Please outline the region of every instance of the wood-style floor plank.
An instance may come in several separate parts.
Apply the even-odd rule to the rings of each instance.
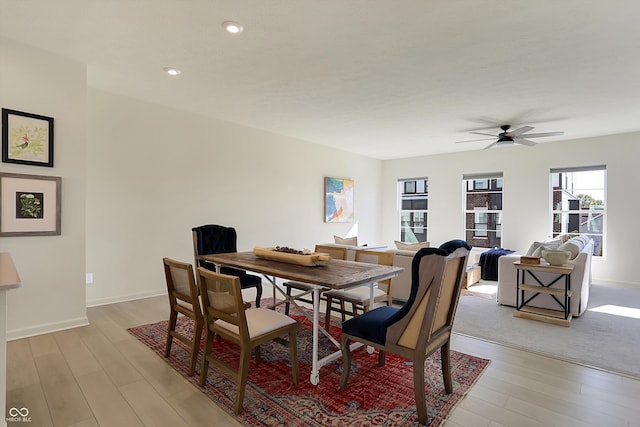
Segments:
[[[102,427],[106,425],[183,426],[202,426],[237,427],[242,426],[233,415],[216,404],[157,355],[127,332],[128,327],[168,319],[168,302],[166,296],[87,308],[91,325],[55,333],[13,341],[7,343],[7,407],[28,407],[36,426]],[[453,411],[444,425],[448,427],[510,427],[575,426],[640,427],[640,380],[559,360],[470,337],[453,334],[452,349],[492,360],[491,364],[468,394]],[[254,299],[250,290],[244,297],[248,302]],[[271,287],[265,286],[264,295],[271,296]]]

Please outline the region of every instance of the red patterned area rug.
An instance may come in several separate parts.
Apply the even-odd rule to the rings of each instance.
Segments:
[[[339,382],[342,366],[342,359],[321,368],[319,385],[313,387],[309,380],[311,369],[311,322],[301,313],[292,307],[291,315],[303,323],[298,335],[299,384],[293,386],[287,347],[277,343],[261,345],[261,364],[256,364],[253,358],[249,370],[243,411],[236,419],[248,426],[401,426],[418,425],[414,399],[411,361],[389,354],[383,367],[377,366],[377,354],[368,354],[363,347],[353,352],[353,366],[346,391],[340,391]],[[442,378],[439,351],[426,360],[425,381],[429,426],[440,426],[477,380],[488,365],[488,360],[453,351],[451,355],[451,367],[454,390],[452,394],[445,394]],[[231,415],[237,390],[235,380],[211,364],[203,391]],[[130,328],[130,333],[163,357],[166,340],[167,321]],[[171,354],[167,362],[197,386],[202,359],[199,357],[195,376],[187,377],[189,349],[174,338]],[[233,364],[239,357],[239,348],[231,343],[214,341],[214,351],[218,357]],[[332,353],[336,347],[322,334],[319,341],[320,357]],[[193,324],[190,319],[180,317],[177,328],[186,333],[192,332]],[[331,328],[331,334],[339,340],[340,333],[339,320]]]

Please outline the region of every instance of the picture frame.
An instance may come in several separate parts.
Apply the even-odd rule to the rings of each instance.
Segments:
[[[0,173],[0,237],[19,236],[48,236],[61,235],[61,177],[4,173]]]
[[[2,113],[2,161],[6,163],[13,163],[36,166],[53,167],[54,151],[54,119],[50,117],[3,108]]]
[[[325,222],[330,223],[354,222],[354,181],[350,179],[325,177],[324,182],[324,187],[325,193],[324,198],[325,204],[324,208],[325,214]]]

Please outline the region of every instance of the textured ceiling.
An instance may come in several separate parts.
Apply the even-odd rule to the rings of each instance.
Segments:
[[[493,141],[459,144],[455,142],[479,138],[467,132],[490,127],[489,131],[498,133],[498,124],[531,125],[538,132],[565,131],[565,136],[537,139],[546,143],[563,140],[640,130],[640,0],[419,0],[224,0],[60,0],[54,1],[0,0],[0,35],[88,64],[88,86],[111,92],[382,159],[481,149]],[[226,20],[238,21],[246,28],[240,35],[225,34],[220,24]],[[172,79],[161,70],[167,65],[182,69],[182,75]]]

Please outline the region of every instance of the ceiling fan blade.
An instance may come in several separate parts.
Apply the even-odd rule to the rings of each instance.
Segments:
[[[487,149],[489,149],[497,145],[499,141],[497,139],[496,141],[485,147],[484,146],[485,151]]]
[[[507,132],[507,135],[512,136],[517,136],[534,129],[534,127],[530,126],[523,126],[519,128],[512,131]]]
[[[454,142],[457,143],[463,143],[474,142],[490,140],[495,139],[495,136],[491,137],[493,138],[486,138],[470,140],[460,141]]]
[[[533,141],[528,140],[523,138],[518,138],[513,141],[515,142],[524,145],[529,146],[533,146],[537,145],[537,143]]]
[[[470,134],[481,135],[489,136],[494,137],[498,137],[494,134],[492,134],[480,132],[469,132]]]
[[[564,135],[564,132],[560,131],[558,132],[553,132],[539,133],[527,134],[526,137],[529,138],[546,137],[555,136],[559,136]]]

